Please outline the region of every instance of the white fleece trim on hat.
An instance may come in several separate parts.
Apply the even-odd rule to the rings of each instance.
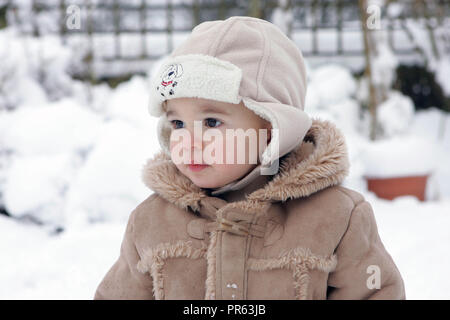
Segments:
[[[162,105],[163,101],[181,97],[194,97],[214,100],[236,104],[240,103],[239,94],[239,90],[242,77],[242,70],[238,67],[230,62],[212,56],[201,54],[187,54],[173,57],[171,56],[164,60],[159,69],[151,78],[150,83],[150,101],[148,107],[149,113],[156,117],[160,117],[163,113]]]
[[[165,113],[163,113],[159,120],[157,124],[157,134],[159,143],[162,149],[167,155],[171,156],[170,149],[170,139],[171,131],[170,122],[168,121]]]

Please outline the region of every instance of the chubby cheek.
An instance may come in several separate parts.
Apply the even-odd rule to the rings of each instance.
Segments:
[[[248,138],[245,139],[245,143],[239,143],[236,137],[234,143],[232,141],[230,142],[227,141],[223,147],[223,158],[224,163],[230,164],[234,164],[241,168],[247,168],[258,163],[258,141],[251,144]]]
[[[186,145],[186,143],[181,140],[177,141],[173,141],[171,140],[169,145],[169,149],[171,153],[172,160],[173,160],[175,164],[177,164],[181,162],[186,162],[187,164],[190,160],[190,154],[184,151],[188,148]]]

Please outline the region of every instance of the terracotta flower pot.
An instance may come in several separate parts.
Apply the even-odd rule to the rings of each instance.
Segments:
[[[410,176],[400,177],[384,178],[368,177],[364,177],[368,184],[368,189],[374,192],[378,197],[386,199],[391,200],[397,197],[407,195],[411,195],[417,197],[421,201],[425,201],[425,191],[427,182],[429,175],[420,175],[418,176]]]

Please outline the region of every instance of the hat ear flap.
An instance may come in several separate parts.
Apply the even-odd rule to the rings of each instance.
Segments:
[[[158,141],[162,149],[167,155],[171,156],[170,147],[171,126],[165,114],[163,114],[159,119],[157,125],[157,131]]]

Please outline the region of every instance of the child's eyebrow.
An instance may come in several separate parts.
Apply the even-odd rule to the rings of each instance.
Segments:
[[[212,107],[207,107],[201,111],[202,114],[213,113],[226,115],[230,115],[231,114],[227,111],[220,109]],[[175,114],[177,113],[173,110],[168,110],[166,113],[166,117],[168,117],[173,114]]]
[[[220,114],[229,115],[231,114],[227,111],[221,109],[217,109],[212,107],[208,107],[208,108],[202,110],[202,113],[206,114],[207,113],[215,113]]]
[[[170,110],[166,112],[166,117],[169,117],[171,115],[177,113],[171,110]]]

